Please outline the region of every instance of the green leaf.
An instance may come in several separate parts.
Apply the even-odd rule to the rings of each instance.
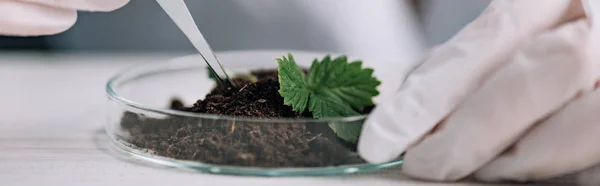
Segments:
[[[312,112],[314,118],[319,118],[340,117],[358,115],[358,111],[369,105],[373,105],[372,98],[380,93],[375,89],[382,83],[373,76],[373,69],[363,68],[361,61],[348,62],[347,56],[342,56],[332,59],[329,55],[325,57],[320,61],[314,60],[307,75],[304,74],[301,69],[296,63],[292,55],[288,53],[288,57],[283,57],[277,60],[279,65],[278,72],[279,70],[280,93],[284,100],[284,104],[291,106],[295,112],[305,112],[307,108]],[[356,142],[362,128],[362,124],[337,124],[333,123],[329,125],[339,137],[347,141]]]
[[[322,62],[310,69],[309,76],[315,79],[310,86],[315,88],[315,91],[327,94],[329,98],[337,99],[342,102],[349,105],[352,109],[359,110],[368,105],[373,105],[372,98],[380,93],[375,89],[381,84],[379,80],[372,76],[374,70],[366,68],[362,68],[362,61],[356,61],[349,63],[346,56],[341,56],[330,61],[328,55]],[[314,71],[313,69],[319,69]]]
[[[233,78],[244,78],[249,80],[254,83],[255,82],[258,80],[255,76],[250,73],[238,73],[225,69],[226,73],[229,75],[233,75],[232,79]],[[208,78],[214,81],[215,83],[219,83],[217,79],[217,78],[216,74],[212,72],[208,66],[207,65],[206,70],[208,73]]]
[[[211,71],[210,66],[209,68],[207,65],[206,70],[208,74],[208,78],[216,82],[218,82],[217,79],[217,78],[216,74]]]
[[[329,127],[335,132],[338,137],[346,141],[354,143],[357,143],[362,130],[363,125],[362,121],[354,121],[350,122],[345,122],[339,123],[335,122],[329,124]]]
[[[301,69],[295,62],[293,57],[290,53],[287,59],[284,55],[281,59],[277,59],[278,65],[278,77],[280,85],[279,93],[284,99],[284,104],[292,107],[294,111],[301,113],[305,111],[309,98],[310,92],[305,82],[305,77]]]
[[[354,110],[348,105],[328,95],[318,92],[311,92],[309,98],[309,109],[312,113],[314,118],[340,117],[358,115],[359,113]]]

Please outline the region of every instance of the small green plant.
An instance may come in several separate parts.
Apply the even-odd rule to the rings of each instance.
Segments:
[[[252,82],[256,82],[257,80],[257,78],[253,75],[249,73],[237,73],[226,69],[226,73],[229,74],[230,74],[234,77],[231,78],[244,78],[249,80]],[[211,71],[209,67],[206,67],[206,71],[207,69],[209,79],[210,79],[218,83],[217,76]]]
[[[340,56],[333,59],[328,55],[322,61],[314,60],[307,74],[297,65],[292,55],[290,54],[277,59],[280,88],[279,93],[284,99],[284,104],[292,107],[294,111],[301,113],[308,109],[312,114],[314,118],[320,118],[341,117],[359,115],[360,111],[365,107],[374,104],[372,98],[379,94],[377,88],[381,83],[378,79],[373,76],[373,69],[363,68],[361,61],[348,62],[347,56]],[[362,128],[362,123],[350,123],[340,124],[332,123],[330,126],[337,136],[344,140],[355,143],[360,135]]]
[[[347,56],[342,56],[332,59],[329,55],[324,57],[321,61],[315,58],[306,75],[296,63],[292,54],[277,59],[278,65],[278,75],[280,87],[279,93],[284,99],[284,104],[292,107],[295,112],[302,113],[309,110],[316,119],[322,118],[343,117],[359,115],[361,110],[374,104],[372,98],[379,94],[377,88],[381,83],[378,79],[373,76],[373,69],[362,67],[362,61],[358,61],[348,62]],[[362,129],[362,123],[330,123],[329,127],[335,132],[338,137],[349,142],[356,143]],[[237,73],[227,70],[227,73],[233,75],[233,78],[244,78],[256,83],[257,78],[249,73]],[[207,66],[209,78],[217,82],[215,74],[214,75]]]

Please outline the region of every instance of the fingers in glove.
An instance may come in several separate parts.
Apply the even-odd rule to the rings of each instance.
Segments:
[[[17,1],[30,3],[41,4],[54,7],[61,8],[77,10],[90,11],[112,11],[122,7],[127,4],[130,0],[11,0],[13,1]]]
[[[14,1],[0,1],[0,35],[25,36],[33,36],[57,34],[63,32],[72,26],[75,22],[77,18],[77,14],[75,10],[71,10],[59,8],[43,5],[30,3],[26,3]]]
[[[491,77],[481,88],[476,91],[461,105],[452,113],[436,132],[426,138],[420,143],[408,151],[404,158],[403,172],[411,176],[423,179],[442,181],[453,181],[461,179],[469,175],[490,161],[513,143],[534,123],[560,108],[586,87],[593,87],[593,80],[591,70],[591,64],[581,52],[587,42],[589,29],[588,24],[582,20],[562,27],[557,30],[542,35],[528,44],[511,59],[509,64]]]
[[[577,181],[578,184],[584,186],[596,186],[600,185],[600,164],[597,165],[591,168],[589,168],[581,172],[576,175]]]
[[[477,179],[488,181],[502,181],[506,180],[519,181],[528,181],[543,180],[561,176],[577,172],[589,168],[594,165],[600,163],[600,129],[600,89],[597,90],[578,99],[569,104],[563,109],[548,119],[538,124],[513,146],[510,151],[503,153],[481,169],[477,171],[475,175]],[[600,175],[594,175],[596,180]],[[591,178],[588,176],[587,181]]]
[[[358,151],[365,160],[372,163],[380,163],[392,160],[402,153],[410,145],[420,139],[464,100],[466,96],[480,86],[484,79],[505,63],[508,59],[522,43],[543,31],[561,24],[564,20],[574,16],[569,14],[584,14],[579,11],[572,12],[571,7],[574,2],[562,0],[550,0],[544,1],[544,8],[539,8],[539,1],[496,0],[492,3],[480,17],[464,29],[454,38],[440,47],[434,54],[409,76],[399,92],[388,101],[377,106],[365,124],[358,145]]]

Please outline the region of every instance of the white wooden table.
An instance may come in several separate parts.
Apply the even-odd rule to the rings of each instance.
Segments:
[[[104,84],[107,79],[121,69],[136,63],[165,60],[175,55],[75,55],[63,54],[57,55],[5,53],[0,55],[0,186],[23,185],[59,185],[63,186],[104,185],[225,185],[243,185],[247,186],[280,185],[296,186],[305,185],[349,186],[356,185],[399,185],[479,185],[466,183],[444,184],[413,181],[402,176],[397,169],[361,174],[341,176],[319,177],[271,178],[226,176],[187,172],[155,166],[128,158],[112,147],[103,130],[105,97]]]

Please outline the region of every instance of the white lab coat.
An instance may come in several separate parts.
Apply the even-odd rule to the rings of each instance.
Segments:
[[[291,49],[329,51],[362,56],[366,55],[379,56],[404,56],[420,49],[422,40],[421,33],[416,26],[417,22],[407,1],[399,0],[379,0],[373,1],[351,0],[227,0],[186,0],[199,27],[215,50],[264,49]],[[65,33],[50,39],[55,47],[72,49],[157,50],[191,50],[192,46],[186,41],[183,35],[153,0],[132,0],[127,6],[113,13],[80,13],[79,21],[72,29]]]
[[[376,0],[370,1],[354,0],[186,0],[201,29],[216,50],[251,49],[294,49],[336,51],[346,53],[367,53],[374,54],[389,53],[421,47],[412,45],[424,35],[424,40],[429,46],[443,42],[476,16],[491,0],[463,0],[457,1],[435,0],[419,0],[423,5],[424,33],[414,28],[415,17],[412,13],[412,8],[408,0]],[[79,22],[68,32],[48,39],[52,46],[65,49],[140,50],[192,50],[191,46],[155,2],[151,0],[132,0],[129,5],[115,12],[109,13],[80,13]]]
[[[233,50],[270,49],[321,51],[340,53],[365,59],[367,65],[375,67],[377,73],[387,79],[392,79],[400,83],[403,74],[412,67],[421,55],[424,48],[428,45],[432,45],[442,42],[476,17],[490,0],[464,0],[458,1],[436,0],[422,0],[425,31],[420,30],[417,16],[411,2],[406,0],[186,0],[199,27],[213,48],[218,51]],[[49,45],[54,48],[119,51],[133,50],[152,51],[194,51],[192,46],[154,0],[132,0],[127,6],[115,12],[109,13],[80,13],[79,21],[72,29],[60,35],[49,38]]]

